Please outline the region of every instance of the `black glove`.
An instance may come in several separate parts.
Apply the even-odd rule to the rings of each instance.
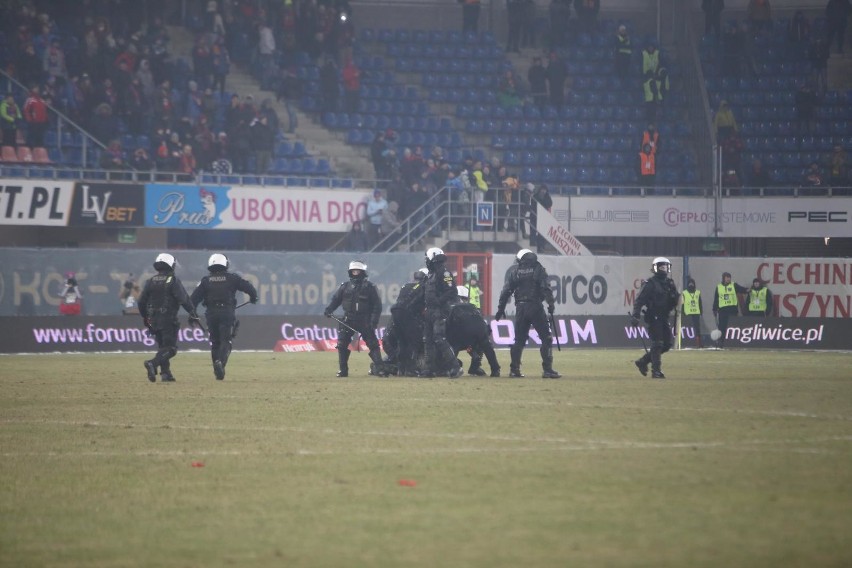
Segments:
[[[504,309],[500,308],[495,314],[495,318],[498,322],[499,321],[504,318],[505,318],[505,314]]]
[[[201,327],[201,321],[200,319],[197,315],[193,314],[189,316],[189,322],[190,326],[194,328],[197,327]]]
[[[142,321],[144,321],[144,325],[147,330],[149,336],[153,336],[154,332],[150,319],[146,318]]]
[[[332,317],[333,311],[328,309],[327,308],[324,312],[325,317],[330,318]]]
[[[549,315],[553,315],[555,311],[555,305],[553,304],[549,304],[547,310]]]
[[[630,322],[631,326],[636,327],[640,325],[640,321],[638,317],[634,314],[631,318]]]
[[[252,298],[250,300],[251,305],[252,304],[257,304],[258,302],[258,298],[256,297]]]

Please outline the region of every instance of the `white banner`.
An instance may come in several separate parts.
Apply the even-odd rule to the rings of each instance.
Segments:
[[[697,289],[702,291],[705,322],[709,325],[713,324],[712,305],[716,285],[721,282],[723,272],[731,273],[732,281],[750,289],[754,278],[760,278],[773,294],[777,313],[781,317],[849,318],[852,313],[852,263],[847,259],[777,258],[742,258],[694,257],[689,259],[689,273],[696,281]]]
[[[716,213],[713,199],[656,197],[642,198],[624,197],[614,198],[553,196],[552,215],[578,237],[602,236],[633,237],[638,235],[656,237],[713,237],[717,222],[720,229],[719,237],[845,237],[852,233],[852,198],[843,197],[757,198],[726,198],[721,201],[721,210]]]
[[[56,226],[67,226],[73,195],[74,182],[68,181],[38,180],[0,180],[0,225]]]
[[[551,288],[554,292],[557,314],[564,316],[603,315],[627,315],[642,284],[642,280],[649,278],[652,258],[587,256],[575,257],[539,255],[538,260],[547,271]],[[513,255],[494,255],[491,262],[493,287],[491,295],[491,312],[495,314],[506,272],[516,260]],[[673,277],[679,286],[683,268],[682,258],[670,258],[673,265]],[[513,300],[509,301],[506,314],[514,314]]]
[[[373,193],[369,190],[287,189],[275,189],[250,187],[232,187],[229,191],[230,207],[221,213],[221,224],[216,228],[227,229],[276,230],[299,231],[323,231],[327,232],[348,231],[354,221],[363,220],[366,210],[366,203]]]
[[[537,209],[536,230],[549,242],[554,246],[561,255],[570,256],[592,256],[592,253],[562,224],[544,207],[538,203],[536,205]]]

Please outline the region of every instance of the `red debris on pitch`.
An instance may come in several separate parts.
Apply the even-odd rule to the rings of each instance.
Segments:
[[[405,479],[401,479],[398,481],[398,485],[403,486],[409,487],[413,487],[417,485],[417,483],[415,480]]]
[[[202,462],[198,461],[195,461],[191,462],[191,467],[198,468],[204,467],[206,465]]]

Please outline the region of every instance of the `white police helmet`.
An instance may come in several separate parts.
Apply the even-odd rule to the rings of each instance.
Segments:
[[[458,287],[457,285],[457,293],[459,297],[459,298],[468,299],[469,297],[469,291],[467,287],[468,286],[463,286],[459,285]]]
[[[160,253],[156,258],[154,264],[154,268],[158,270],[167,269],[173,270],[176,264],[174,256],[168,253]]]
[[[431,247],[426,252],[426,260],[431,261],[435,260],[439,256],[444,256],[444,252],[441,248],[435,247]]]
[[[208,269],[211,269],[215,267],[221,267],[225,269],[229,268],[229,262],[227,258],[224,254],[218,253],[214,253],[209,257],[208,264]]]
[[[653,260],[651,271],[654,273],[661,273],[670,274],[671,270],[671,263],[668,258],[662,257],[658,257]]]
[[[521,249],[516,255],[517,260],[521,260],[525,255],[533,252],[529,249]]]
[[[354,270],[358,270],[365,271],[365,273],[367,269],[367,265],[361,261],[357,260],[350,262],[348,269],[349,271]]]

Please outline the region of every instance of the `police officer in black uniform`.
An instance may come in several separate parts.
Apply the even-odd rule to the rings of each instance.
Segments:
[[[422,353],[425,299],[423,283],[428,274],[427,268],[421,268],[413,273],[413,282],[406,283],[401,289],[396,301],[391,308],[391,321],[385,332],[382,343],[387,356],[384,362],[387,371],[400,375],[417,376],[417,360]]]
[[[424,331],[424,345],[427,363],[429,368],[425,375],[430,377],[444,368],[449,368],[448,376],[453,379],[461,376],[463,372],[447,339],[447,320],[450,306],[458,302],[457,290],[452,273],[446,267],[446,257],[442,249],[433,246],[426,251],[426,266],[429,272],[424,288],[425,298],[426,320]]]
[[[468,374],[476,376],[483,376],[487,373],[481,367],[482,358],[484,354],[489,364],[491,377],[500,377],[500,367],[491,340],[490,326],[482,317],[481,313],[474,305],[469,302],[469,290],[467,286],[457,286],[460,303],[450,306],[450,311],[447,321],[447,339],[456,353],[465,350],[470,354],[471,363],[468,369]]]
[[[547,316],[541,302],[546,301],[548,305],[548,314],[552,316],[555,310],[555,301],[553,293],[547,282],[548,275],[545,269],[537,260],[537,255],[529,249],[521,249],[516,256],[518,262],[507,270],[504,286],[499,298],[495,319],[499,321],[505,317],[505,307],[510,296],[514,294],[516,313],[514,322],[515,340],[511,348],[510,377],[523,377],[520,368],[523,350],[527,341],[530,327],[534,327],[541,340],[540,352],[542,360],[543,378],[558,378],[562,375],[553,369],[552,336]]]
[[[162,253],[157,256],[153,265],[158,273],[147,281],[138,300],[139,311],[149,332],[157,340],[158,350],[154,358],[144,362],[148,380],[155,383],[158,367],[162,382],[174,382],[175,379],[170,370],[170,361],[177,353],[177,337],[180,326],[177,316],[180,307],[184,308],[190,315],[189,321],[192,326],[200,325],[200,321],[181,282],[174,273],[176,262],[174,256],[168,253]]]
[[[207,309],[205,314],[211,343],[211,353],[215,378],[222,381],[225,377],[225,370],[232,347],[232,340],[236,333],[238,322],[235,316],[236,301],[235,294],[240,291],[248,295],[251,303],[257,303],[258,297],[257,292],[252,284],[237,274],[228,272],[229,262],[226,256],[220,253],[214,253],[209,257],[208,264],[209,275],[203,277],[191,296],[191,303],[196,309],[199,303],[203,303]]]
[[[631,325],[638,326],[641,310],[645,309],[644,319],[647,326],[651,344],[650,351],[645,353],[635,364],[643,376],[647,376],[649,363],[651,366],[652,378],[665,379],[661,369],[661,356],[672,347],[672,334],[669,320],[671,312],[678,306],[679,293],[674,282],[670,277],[671,269],[671,263],[667,258],[658,257],[653,260],[651,269],[653,276],[644,283],[634,302],[632,314]]]
[[[382,307],[381,301],[376,286],[367,279],[367,265],[357,260],[351,262],[348,269],[349,281],[341,284],[324,311],[325,317],[332,317],[333,312],[342,305],[344,312],[343,322],[338,327],[338,341],[337,346],[339,361],[338,377],[348,377],[349,345],[355,333],[360,333],[367,345],[370,357],[376,370],[383,368],[379,344],[375,331],[378,325]]]

